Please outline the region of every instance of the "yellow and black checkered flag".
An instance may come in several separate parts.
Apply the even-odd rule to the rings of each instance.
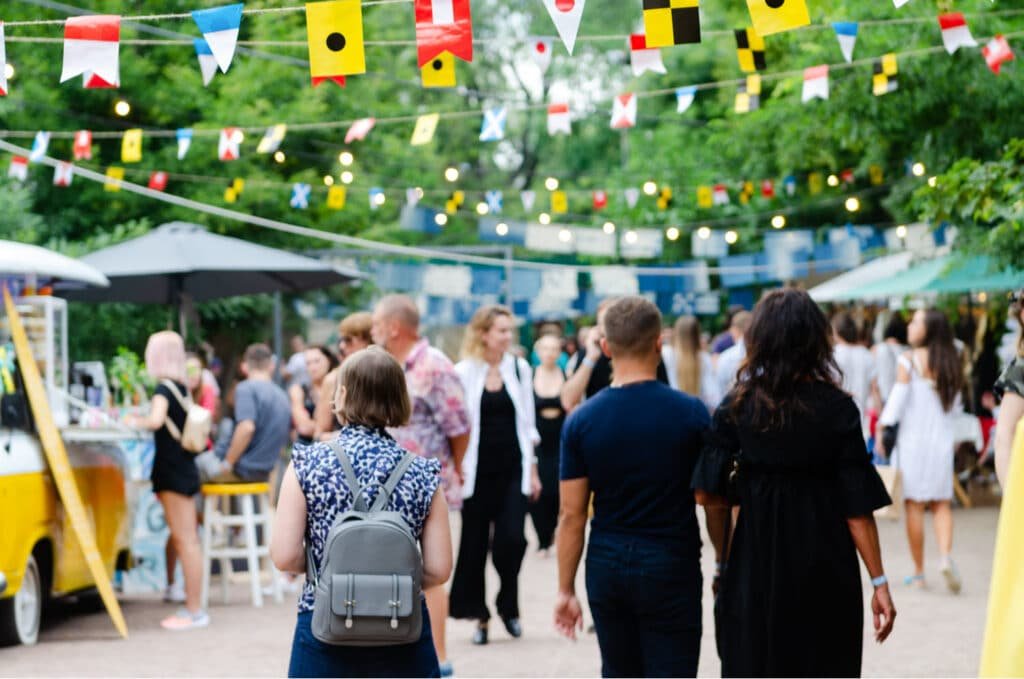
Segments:
[[[665,47],[682,44],[701,43],[699,11],[699,0],[643,0],[643,14],[647,47],[652,48]]]
[[[452,192],[446,202],[446,212],[450,215],[455,215],[464,204],[465,200],[465,195],[464,191],[458,190]]]
[[[760,109],[761,77],[755,74],[747,76],[745,82],[740,83],[736,96],[735,103],[735,109],[736,113],[747,113],[755,110]]]
[[[747,74],[766,69],[765,50],[765,44],[763,39],[753,28],[735,29],[735,34],[737,46],[737,53],[740,69]]]
[[[747,0],[749,10],[753,26],[761,36],[765,36],[809,25],[810,21],[806,0]]]
[[[657,207],[661,210],[667,210],[672,206],[674,201],[671,187],[665,186],[660,189],[659,196],[657,200]]]
[[[873,68],[872,91],[875,96],[881,96],[894,91],[898,88],[898,83],[897,79],[898,69],[897,58],[895,53],[889,53],[873,63]]]

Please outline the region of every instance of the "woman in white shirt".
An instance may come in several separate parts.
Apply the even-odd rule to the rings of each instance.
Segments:
[[[834,357],[841,372],[841,385],[843,390],[850,394],[861,415],[862,431],[866,440],[870,434],[868,414],[869,401],[872,391],[872,385],[875,378],[875,360],[869,349],[859,343],[859,328],[850,314],[842,313],[833,318],[832,323],[835,344],[834,349]]]
[[[701,330],[698,318],[691,316],[682,316],[677,320],[673,331],[671,344],[663,344],[662,357],[671,387],[698,398],[713,412],[721,398],[711,359],[708,353],[701,349]]]
[[[483,307],[476,312],[466,330],[462,353],[463,359],[455,367],[464,387],[467,406],[473,420],[469,442],[462,466],[464,479],[463,488],[462,531],[458,557],[450,594],[450,617],[479,621],[472,643],[480,645],[488,643],[488,623],[491,614],[486,601],[485,572],[488,551],[501,580],[497,601],[497,611],[510,635],[516,639],[522,634],[518,604],[518,575],[527,546],[524,531],[527,497],[539,498],[541,488],[534,449],[540,438],[535,426],[535,410],[531,370],[528,362],[509,354],[514,328],[512,313],[507,307],[494,305]]]

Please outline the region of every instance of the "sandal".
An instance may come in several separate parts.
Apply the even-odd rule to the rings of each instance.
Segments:
[[[916,575],[906,576],[904,579],[904,586],[914,586],[921,590],[926,588],[925,576],[921,573]]]

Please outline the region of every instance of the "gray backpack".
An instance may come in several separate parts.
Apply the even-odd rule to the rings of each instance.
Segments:
[[[414,460],[414,455],[406,453],[384,484],[371,507],[367,507],[351,462],[336,440],[330,444],[342,465],[348,485],[355,498],[354,508],[337,516],[326,538],[322,563],[316,565],[308,541],[306,547],[307,578],[315,585],[314,609],[311,627],[313,635],[323,643],[340,646],[383,646],[414,643],[419,640],[422,630],[421,594],[423,571],[422,555],[417,541],[401,514],[383,510],[394,490]]]

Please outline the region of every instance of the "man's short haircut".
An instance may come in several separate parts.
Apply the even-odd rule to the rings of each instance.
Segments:
[[[735,328],[742,333],[746,333],[750,326],[752,318],[751,312],[745,311],[739,311],[733,317],[730,327]]]
[[[244,354],[243,359],[250,370],[265,371],[271,369],[273,358],[273,354],[270,348],[266,344],[260,343],[249,345]]]
[[[379,300],[376,307],[377,312],[385,318],[398,320],[401,324],[412,330],[418,330],[420,322],[420,314],[416,303],[409,297],[405,295],[388,295]]]
[[[339,334],[343,337],[351,337],[358,338],[367,343],[372,343],[371,329],[372,327],[372,315],[368,312],[358,312],[347,315],[339,324]]]
[[[852,316],[848,313],[843,313],[836,315],[832,320],[832,330],[844,341],[851,344],[857,344],[860,338],[857,325]]]
[[[372,428],[399,427],[407,424],[412,412],[404,370],[394,357],[379,347],[372,346],[350,355],[341,366],[332,408],[341,422],[345,424],[360,425]],[[344,403],[338,408],[339,394],[343,386],[345,391]]]
[[[604,325],[605,335],[613,359],[618,356],[629,357],[642,357],[656,352],[657,342],[662,330],[662,316],[656,306],[644,298],[633,296],[617,299],[604,313]]]

